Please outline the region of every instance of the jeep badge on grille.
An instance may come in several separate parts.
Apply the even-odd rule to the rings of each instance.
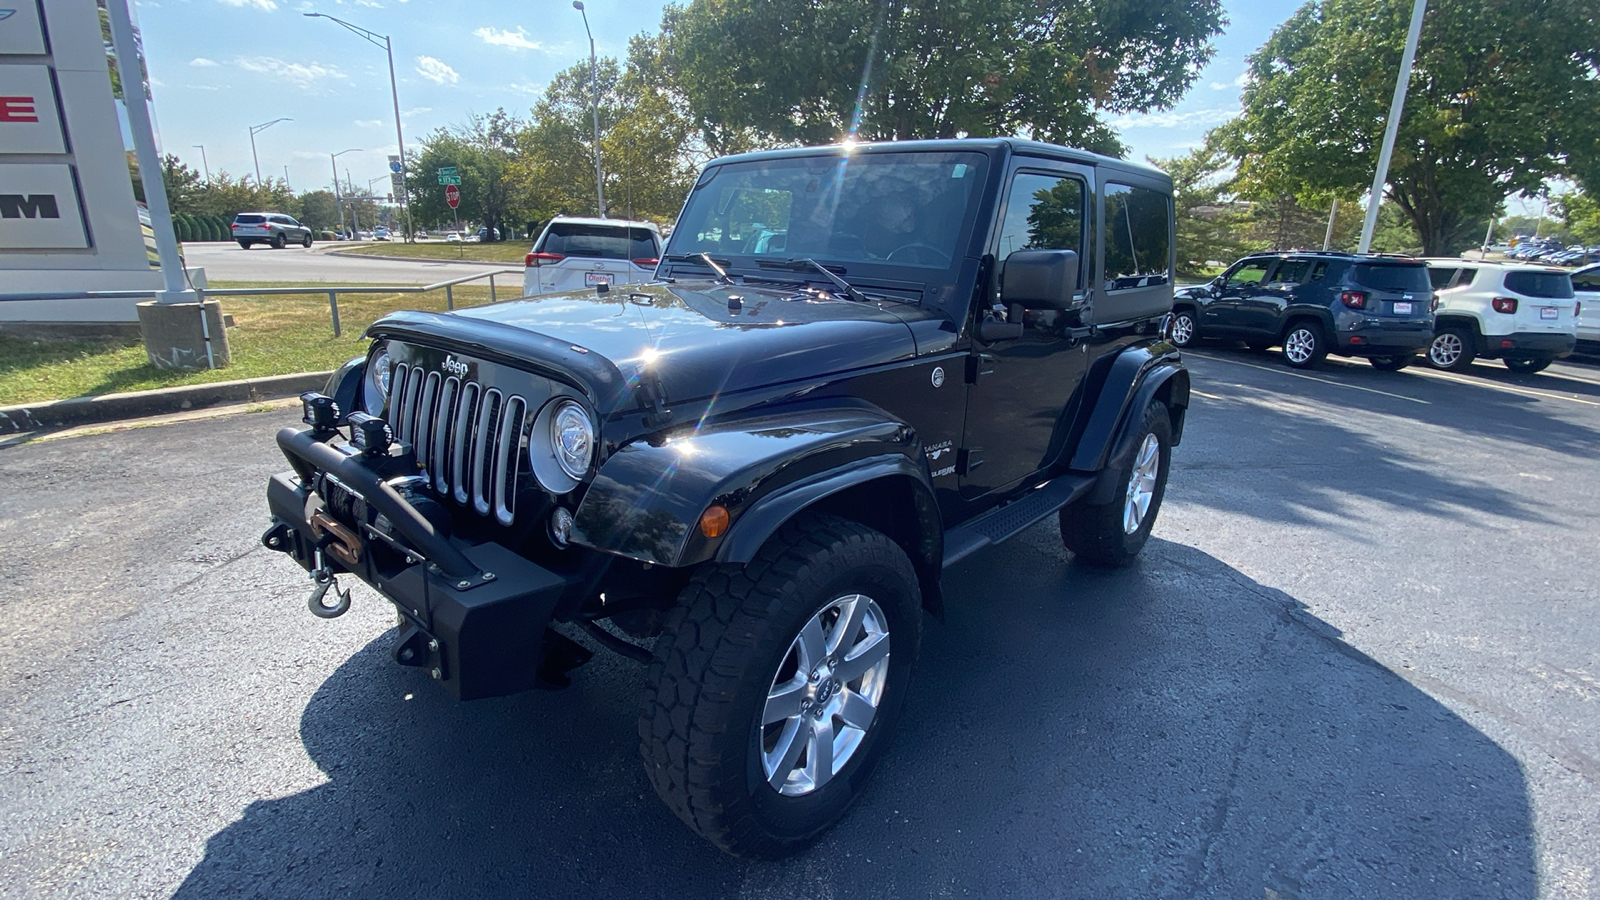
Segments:
[[[445,359],[441,364],[441,369],[458,377],[464,378],[468,371],[468,364],[451,356],[447,355]]]

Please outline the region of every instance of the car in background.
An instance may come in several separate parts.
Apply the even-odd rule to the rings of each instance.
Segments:
[[[594,287],[646,282],[652,277],[661,253],[662,239],[658,228],[652,223],[641,221],[572,217],[555,217],[545,227],[525,259],[524,296],[533,296]]]
[[[462,242],[462,235],[458,232],[449,232],[445,234],[445,242],[455,242],[457,243]]]
[[[391,232],[387,227],[379,226],[372,233],[373,239],[377,241],[391,241]]]
[[[1577,321],[1576,340],[1582,350],[1591,353],[1600,352],[1600,262],[1574,271],[1571,276],[1576,302],[1580,305]]]
[[[420,240],[425,240],[429,238],[429,236],[425,229],[419,228],[415,230],[414,235],[415,239]]]
[[[484,242],[490,240],[489,231],[486,227],[480,227],[473,238],[474,242]],[[497,241],[501,239],[500,229],[496,228],[493,231],[493,236],[492,240]]]
[[[1439,297],[1434,338],[1427,351],[1428,364],[1447,371],[1466,371],[1475,358],[1500,359],[1514,373],[1540,372],[1555,360],[1569,355],[1575,347],[1579,307],[1570,273],[1549,266],[1456,259],[1428,259],[1429,277]]]
[[[1285,363],[1297,368],[1313,367],[1329,354],[1367,358],[1374,367],[1394,372],[1409,365],[1433,338],[1433,293],[1425,264],[1412,258],[1327,252],[1294,252],[1254,255],[1241,259],[1210,283],[1180,290],[1174,299],[1172,343],[1185,348],[1201,337],[1241,340],[1257,351],[1279,344]]]
[[[308,248],[312,245],[312,230],[292,217],[284,214],[264,212],[238,213],[231,225],[231,237],[245,250],[258,243],[266,244],[280,250],[292,242]]]

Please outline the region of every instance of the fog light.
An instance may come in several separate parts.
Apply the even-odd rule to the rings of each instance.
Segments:
[[[385,420],[361,412],[355,412],[350,415],[348,421],[351,428],[350,444],[363,454],[370,456],[379,456],[386,455],[394,441],[393,431]]]
[[[574,521],[572,514],[566,509],[562,507],[557,507],[552,514],[549,523],[550,538],[557,547],[564,548],[569,545]]]
[[[335,430],[341,415],[337,404],[332,398],[317,392],[308,392],[301,395],[303,414],[302,421],[313,429],[319,436]]]

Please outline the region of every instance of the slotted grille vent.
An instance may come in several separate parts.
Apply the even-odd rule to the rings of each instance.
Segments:
[[[519,449],[528,414],[526,399],[451,376],[403,364],[395,368],[392,380],[391,421],[398,438],[412,443],[419,462],[438,494],[508,526],[513,523],[516,485],[523,456]]]

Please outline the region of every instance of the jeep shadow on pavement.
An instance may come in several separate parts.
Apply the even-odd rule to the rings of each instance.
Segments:
[[[372,324],[369,353],[336,371],[325,393],[304,396],[306,429],[283,429],[277,438],[293,469],[269,480],[272,525],[262,539],[313,574],[312,612],[331,618],[349,607],[336,579],[353,574],[393,602],[403,622],[393,659],[425,671],[459,699],[494,697],[565,679],[591,652],[552,626],[580,629],[601,646],[650,664],[638,732],[647,776],[669,809],[711,843],[732,853],[774,857],[804,846],[841,817],[884,752],[907,699],[925,613],[942,616],[944,568],[1056,514],[1065,546],[1088,564],[1127,565],[1142,550],[1158,512],[1189,400],[1189,377],[1169,336],[1173,260],[1172,181],[1154,169],[1047,144],[1003,139],[915,142],[774,151],[715,160],[699,174],[651,284],[577,292],[442,314],[401,312]]]

